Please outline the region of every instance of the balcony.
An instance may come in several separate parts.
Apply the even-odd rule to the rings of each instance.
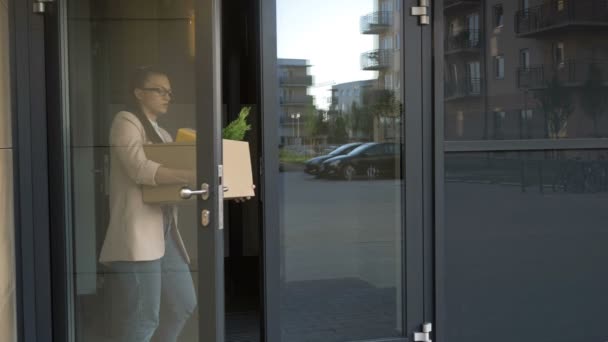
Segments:
[[[599,81],[606,85],[608,78],[608,61],[593,61],[589,62],[579,61],[568,61],[559,64],[541,65],[534,66],[527,68],[518,68],[517,82],[520,89],[526,89],[531,90],[547,88],[553,80],[557,80],[561,86],[570,87],[579,87],[583,86],[594,77],[599,77]]]
[[[475,7],[480,5],[480,0],[444,0],[444,11],[448,11],[460,9],[466,9],[471,7]]]
[[[608,28],[608,2],[604,0],[550,0],[538,6],[516,12],[515,18],[516,32],[519,37],[530,37],[537,36],[548,33],[559,32],[572,28],[591,28],[604,27]]]
[[[280,80],[280,85],[283,87],[307,87],[312,86],[313,82],[313,80],[312,76],[308,75],[306,76],[289,76],[281,77]]]
[[[375,50],[364,53],[361,56],[361,66],[363,70],[368,70],[376,71],[386,69],[390,67],[392,63],[392,59],[393,51],[385,49],[378,49],[380,50]]]
[[[280,104],[283,106],[309,106],[313,105],[313,96],[309,95],[301,95],[299,96],[281,96],[280,99]]]
[[[446,81],[444,86],[445,96],[446,101],[465,98],[472,97],[476,97],[481,96],[482,88],[483,83],[481,78],[466,78],[466,79],[455,81]]]
[[[378,34],[382,33],[386,31],[391,27],[392,23],[393,12],[383,11],[378,12],[373,12],[360,18],[360,23],[361,34]]]
[[[480,30],[464,30],[452,35],[448,34],[445,41],[445,54],[451,54],[463,52],[479,52],[482,47],[483,40],[482,39]]]

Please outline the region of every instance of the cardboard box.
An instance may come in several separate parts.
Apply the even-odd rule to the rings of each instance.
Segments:
[[[252,173],[251,160],[249,146],[247,142],[223,140],[223,186],[228,189],[224,194],[225,199],[244,197],[251,197],[255,196]],[[196,169],[196,147],[194,142],[175,142],[173,143],[144,145],[144,150],[148,159],[155,161],[168,168],[185,169]],[[143,196],[144,202],[158,204],[177,204],[195,200],[194,196],[189,200],[180,199],[179,192],[183,185],[152,186],[143,186]],[[190,189],[198,189],[200,185],[196,186]]]

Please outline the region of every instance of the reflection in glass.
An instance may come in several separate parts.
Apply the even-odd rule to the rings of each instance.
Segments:
[[[148,202],[145,198],[145,188],[176,182],[192,184],[194,171],[174,172],[169,168],[150,161],[143,145],[167,143],[174,139],[178,128],[195,126],[193,33],[194,29],[193,2],[144,1],[67,1],[68,10],[69,104],[66,120],[69,124],[71,225],[67,227],[73,249],[73,312],[76,341],[149,341],[151,337],[165,341],[198,341],[196,301],[197,276],[196,209],[194,205],[161,205]]]
[[[286,341],[340,341],[395,337],[403,334],[402,262],[403,178],[401,167],[403,113],[400,38],[401,25],[399,0],[318,1],[303,1],[279,0],[277,4],[278,62],[280,106],[278,110],[281,195],[280,211],[281,219],[281,321],[282,339]]]
[[[606,24],[608,20],[608,6],[605,0],[545,0],[469,1],[443,0],[446,28],[444,49],[445,71],[445,140],[542,139],[608,137],[608,82],[608,45],[604,39]],[[495,116],[496,112],[506,113],[504,118]]]
[[[605,243],[608,238],[606,203],[608,196],[608,150],[565,150],[561,151],[545,151],[450,153],[446,155],[445,172],[445,259],[446,271],[445,278],[446,313],[445,339],[453,342],[512,341],[567,342],[604,341],[608,338],[605,309],[608,305],[606,294],[608,276],[604,270],[608,255]],[[563,327],[585,325],[584,334]]]

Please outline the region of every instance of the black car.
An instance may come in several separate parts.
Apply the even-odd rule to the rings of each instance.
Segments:
[[[305,166],[305,172],[312,175],[319,175],[320,168],[323,162],[328,159],[338,156],[348,154],[353,150],[361,145],[362,143],[357,142],[355,143],[350,143],[340,146],[326,155],[316,157],[306,161]]]
[[[363,176],[369,179],[373,179],[381,177],[400,177],[399,171],[400,169],[399,165],[400,145],[393,143],[377,143],[366,143],[361,145],[346,155],[338,156],[325,160],[322,165],[322,176],[327,177],[338,177],[347,180],[351,180],[358,176]]]

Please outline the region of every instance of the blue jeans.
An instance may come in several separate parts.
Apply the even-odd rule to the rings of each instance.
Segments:
[[[112,316],[114,341],[121,342],[147,342],[151,341],[166,342],[176,342],[185,324],[196,308],[197,300],[189,267],[178,249],[173,235],[170,230],[165,237],[165,254],[160,260],[136,262],[113,262],[108,265],[110,270],[108,277],[112,300]]]

